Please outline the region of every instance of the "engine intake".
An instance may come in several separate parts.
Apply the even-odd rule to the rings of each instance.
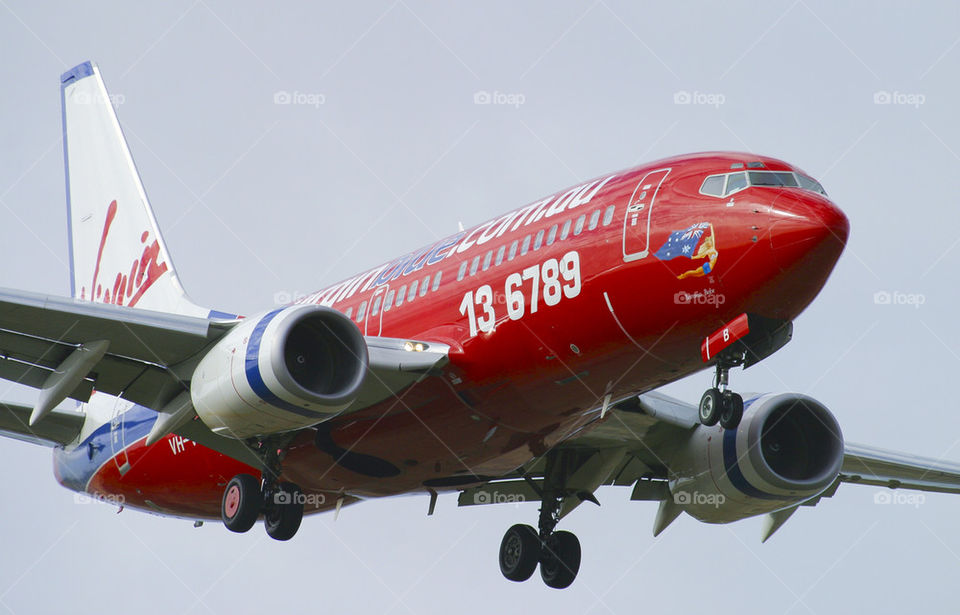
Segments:
[[[843,462],[844,444],[839,424],[827,408],[813,398],[796,394],[767,394],[748,402],[743,419],[736,430],[698,426],[672,465],[670,486],[676,500],[690,514],[701,521],[723,523],[776,510],[804,501],[821,493],[837,479]]]
[[[314,425],[344,410],[357,397],[366,377],[368,360],[366,342],[354,323],[342,314],[330,308],[314,305],[298,305],[275,310],[247,319],[232,329],[198,364],[191,383],[191,398],[199,416],[210,429],[225,436],[240,438],[290,431]]]

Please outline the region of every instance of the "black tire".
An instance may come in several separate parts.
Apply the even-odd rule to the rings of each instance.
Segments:
[[[713,426],[719,421],[722,409],[723,402],[721,394],[717,388],[711,388],[704,393],[700,401],[698,412],[700,423],[705,426]]]
[[[744,407],[742,396],[736,393],[726,392],[723,397],[723,408],[720,414],[719,423],[725,429],[735,429],[740,423],[743,415]]]
[[[521,582],[528,580],[532,575],[539,562],[541,553],[539,536],[536,530],[529,525],[517,524],[507,530],[500,545],[499,556],[500,569],[505,578],[512,581]]]
[[[574,534],[566,531],[560,531],[553,534],[549,539],[542,555],[540,569],[542,579],[547,586],[557,589],[563,589],[572,584],[578,573],[581,561],[581,549],[579,540]]]
[[[271,538],[281,541],[290,540],[297,532],[302,522],[304,506],[300,488],[293,483],[285,482],[278,484],[272,496],[272,501],[268,501],[264,516],[264,525],[267,533]]]
[[[242,533],[248,531],[255,523],[261,511],[262,505],[262,495],[260,481],[251,475],[245,474],[238,474],[229,481],[225,489],[221,504],[221,517],[227,529],[233,532]]]

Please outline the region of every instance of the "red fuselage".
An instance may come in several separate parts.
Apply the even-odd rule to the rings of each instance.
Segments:
[[[791,322],[819,293],[844,247],[850,229],[845,215],[800,170],[782,161],[749,154],[711,153],[675,157],[600,177],[446,239],[304,299],[329,305],[351,317],[364,334],[440,342],[450,346],[450,363],[443,371],[372,407],[343,414],[297,436],[283,460],[284,475],[308,493],[323,494],[307,512],[331,508],[337,500],[456,488],[513,470],[598,419],[602,401],[647,391],[705,368],[699,349],[704,337],[743,312]],[[248,467],[215,452],[171,435],[148,449],[133,431],[115,457],[94,470],[85,488],[93,493],[122,495],[128,505],[182,516],[217,517],[225,482]],[[62,483],[72,452],[58,451],[55,466]],[[132,468],[121,476],[120,469],[128,459]]]

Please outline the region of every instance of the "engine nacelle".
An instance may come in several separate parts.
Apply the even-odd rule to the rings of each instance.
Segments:
[[[711,427],[697,426],[690,439],[671,464],[670,487],[673,498],[688,514],[704,522],[725,523],[781,509],[816,496],[833,483],[839,474],[843,460],[844,444],[839,424],[827,408],[812,398],[797,394],[766,394],[749,402],[740,425],[735,430],[725,430],[718,426]]]
[[[296,430],[319,423],[343,410],[357,397],[367,373],[368,355],[366,343],[358,328],[349,318],[330,308],[314,305],[298,305],[278,309],[247,319],[230,330],[199,363],[193,374],[190,391],[194,407],[201,420],[213,431],[221,435],[239,439]]]

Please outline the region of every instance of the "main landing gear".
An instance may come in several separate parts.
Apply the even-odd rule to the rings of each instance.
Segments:
[[[261,514],[264,518],[264,525],[267,533],[272,539],[284,541],[291,539],[299,529],[303,515],[304,502],[300,488],[293,483],[276,481],[276,477],[280,475],[277,455],[268,455],[268,470],[264,472],[262,481],[248,474],[238,474],[227,483],[221,503],[221,517],[228,530],[239,533],[244,533],[251,529]]]
[[[501,573],[509,580],[520,582],[528,580],[539,564],[542,579],[547,586],[558,589],[566,588],[573,583],[579,570],[581,558],[581,548],[578,538],[573,533],[566,531],[554,531],[559,518],[558,514],[561,500],[559,497],[545,498],[541,509],[539,523],[540,528],[539,533],[532,526],[520,524],[510,527],[505,534],[501,543],[499,557]]]
[[[572,450],[547,455],[542,483],[538,484],[528,477],[523,477],[541,500],[538,529],[523,524],[511,526],[504,535],[499,552],[499,561],[501,572],[508,580],[522,582],[530,578],[538,566],[543,582],[551,588],[562,589],[572,584],[578,573],[581,561],[581,549],[579,540],[572,532],[555,530],[561,516],[562,509],[568,512],[581,502],[588,501],[600,505],[593,495],[594,486],[570,484],[574,473],[588,466],[591,457],[585,457]]]
[[[706,426],[712,426],[718,423],[725,429],[735,429],[739,424],[743,415],[744,406],[742,396],[728,389],[729,377],[729,370],[744,363],[744,353],[722,353],[717,359],[714,386],[704,393],[699,404],[699,421]]]

